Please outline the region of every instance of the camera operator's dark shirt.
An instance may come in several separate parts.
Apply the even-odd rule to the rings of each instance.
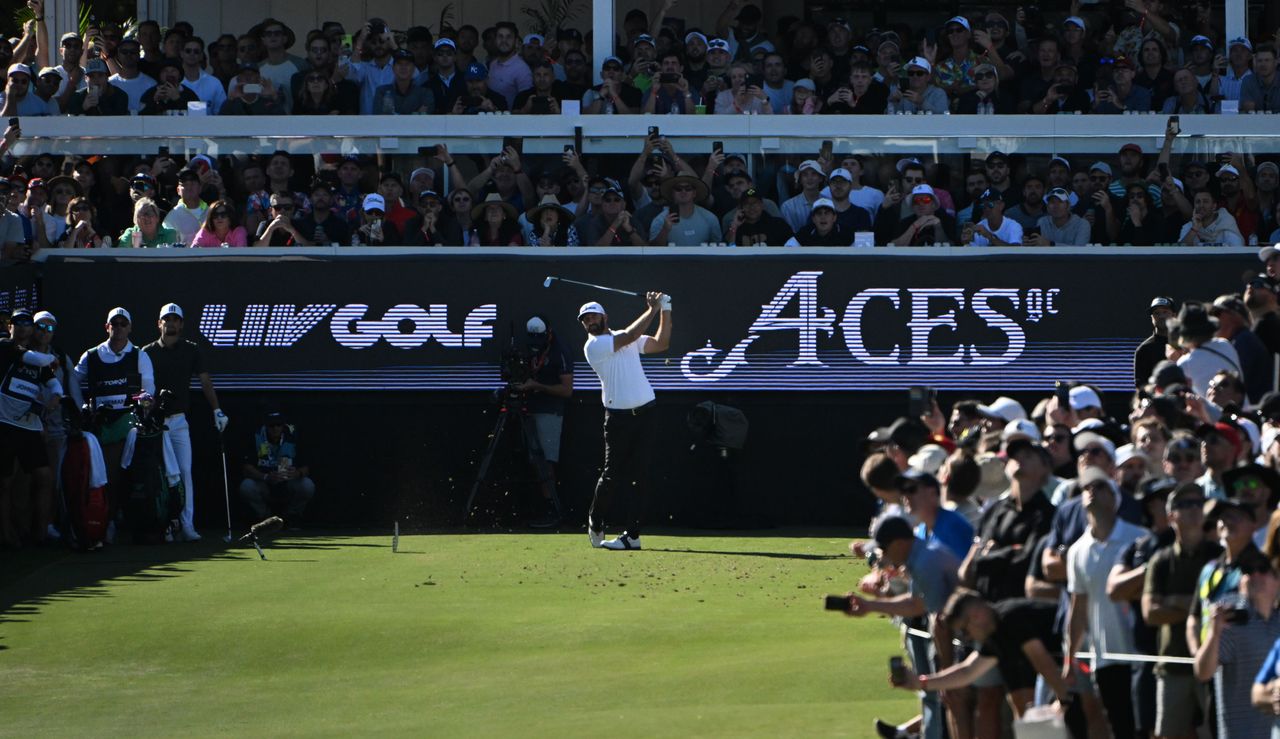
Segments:
[[[533,380],[545,385],[561,385],[560,375],[573,373],[573,364],[560,342],[553,336],[545,352],[534,353],[531,360],[534,371]],[[530,413],[544,413],[563,415],[566,399],[535,391],[528,396],[527,408]]]

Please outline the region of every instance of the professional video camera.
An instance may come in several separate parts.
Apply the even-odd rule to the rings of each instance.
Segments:
[[[519,346],[513,334],[508,346],[503,352],[500,364],[500,377],[507,385],[508,390],[531,379],[533,374],[529,352],[523,347]]]

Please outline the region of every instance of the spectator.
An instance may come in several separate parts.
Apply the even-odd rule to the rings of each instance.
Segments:
[[[1078,83],[1078,72],[1075,66],[1061,61],[1055,67],[1052,81],[1043,98],[1031,106],[1030,113],[1052,114],[1086,112],[1091,109],[1091,102],[1086,91]]]
[[[175,59],[164,59],[156,64],[158,83],[144,93],[141,100],[142,108],[140,112],[143,115],[163,115],[172,112],[179,112],[185,115],[190,102],[198,102],[199,98],[193,90],[182,84],[182,63]]]
[[[164,225],[176,231],[179,236],[179,244],[190,245],[200,227],[207,222],[206,214],[210,206],[201,199],[201,184],[198,172],[188,167],[178,172],[178,189],[179,201],[164,218]]]
[[[829,198],[819,198],[812,204],[810,217],[807,224],[799,230],[786,242],[786,246],[850,246],[853,242],[853,234],[844,231],[839,224],[834,204]]]
[[[350,233],[346,219],[338,214],[333,207],[333,187],[325,180],[317,178],[312,180],[309,192],[312,207],[310,212],[297,221],[296,225],[299,232],[308,235],[308,239],[315,245],[346,245],[350,243]]]
[[[386,200],[381,194],[373,193],[365,196],[362,207],[361,223],[352,232],[352,246],[378,246],[399,245],[403,243],[399,231],[394,224],[385,218],[387,210]]]
[[[377,87],[374,96],[374,109],[377,114],[386,115],[430,114],[434,112],[435,101],[429,88],[418,85],[414,81],[418,71],[414,64],[414,54],[407,49],[399,48],[391,54],[393,78],[392,83]]]
[[[776,52],[770,52],[765,55],[763,62],[763,75],[764,83],[763,88],[769,99],[771,109],[776,113],[785,113],[793,101],[794,82],[786,78],[786,65],[784,57]],[[700,85],[696,86],[690,84],[690,89],[700,89]]]
[[[735,63],[728,71],[729,86],[717,94],[714,106],[714,113],[723,115],[746,114],[771,114],[772,110],[767,95],[760,84],[756,84],[757,79],[752,79],[750,65],[743,63]]]
[[[572,225],[574,218],[572,212],[560,204],[554,195],[550,194],[544,196],[539,204],[527,212],[529,226],[525,236],[525,243],[530,246],[579,246],[579,240],[576,228]]]
[[[767,202],[759,192],[749,186],[750,182],[747,178],[748,187],[742,191],[738,197],[739,206],[725,215],[726,221],[722,221],[722,227],[728,223],[725,233],[726,237],[731,243],[741,246],[760,246],[785,244],[794,235],[788,225],[779,217],[767,212]]]
[[[204,71],[207,59],[203,40],[198,37],[193,37],[184,41],[181,51],[180,66],[180,78],[182,87],[192,92],[196,99],[206,103],[210,115],[218,115],[226,99],[224,84],[216,77]]]
[[[829,185],[825,193],[834,204],[841,230],[846,234],[853,234],[859,231],[871,231],[873,227],[872,220],[866,209],[853,203],[850,197],[854,175],[847,169],[841,167],[832,171],[828,179]]]
[[[1113,238],[1116,244],[1129,245],[1155,244],[1162,240],[1163,220],[1159,211],[1153,205],[1149,189],[1141,183],[1136,183],[1126,187],[1125,208],[1123,219],[1116,226]],[[1113,210],[1108,215],[1109,222],[1113,221]],[[1107,206],[1102,207],[1107,210]]]
[[[473,62],[463,75],[468,93],[456,99],[453,110],[453,115],[461,114],[472,115],[482,112],[492,113],[509,109],[505,98],[488,87],[489,74],[487,68],[479,62]]]
[[[919,469],[908,469],[899,478],[897,484],[908,513],[919,522],[915,531],[917,538],[927,542],[939,544],[955,555],[957,564],[967,555],[973,539],[974,528],[962,515],[942,506],[942,486],[932,474]]]
[[[352,52],[349,63],[346,67],[348,77],[360,87],[360,100],[359,111],[361,115],[375,114],[374,98],[377,88],[394,82],[394,75],[391,54],[397,47],[394,35],[385,21],[379,18],[371,18],[356,34],[353,40]],[[364,57],[366,43],[371,57],[366,61]]]
[[[24,64],[16,63],[8,66],[7,81],[3,96],[3,103],[0,107],[0,115],[12,117],[45,116],[55,116],[60,114],[56,101],[47,101],[40,98],[32,91],[32,73],[30,67]]]
[[[906,89],[895,86],[890,86],[889,104],[886,112],[921,113],[943,114],[949,111],[949,101],[945,92],[931,83],[933,67],[927,59],[917,56],[906,64],[908,85]]]
[[[691,115],[695,113],[695,97],[689,82],[684,76],[679,54],[670,52],[662,55],[660,62],[661,72],[657,79],[657,84],[653,85],[645,94],[643,112],[647,113]]]
[[[1274,720],[1254,709],[1251,699],[1254,680],[1260,674],[1268,652],[1280,637],[1280,612],[1275,605],[1280,591],[1280,580],[1269,562],[1259,553],[1255,552],[1240,561],[1240,580],[1237,598],[1216,603],[1212,606],[1206,637],[1195,653],[1195,676],[1202,681],[1213,680],[1219,739],[1266,736]]]
[[[1128,601],[1112,601],[1107,592],[1108,576],[1124,548],[1145,534],[1146,530],[1117,517],[1121,494],[1107,474],[1097,467],[1088,467],[1079,479],[1088,526],[1079,539],[1070,545],[1067,554],[1067,584],[1071,598],[1067,654],[1075,654],[1083,644],[1086,632],[1094,654],[1092,678],[1102,699],[1114,736],[1132,736],[1134,732],[1134,716],[1130,688],[1130,668],[1128,664],[1103,657],[1105,653],[1132,654],[1134,649]]]
[[[979,202],[983,193],[989,189],[989,182],[985,170],[981,165],[977,166],[969,171],[965,179],[965,192],[970,204],[957,212],[957,222],[962,227],[967,224],[973,224],[976,215],[980,216],[981,210]]]
[[[1043,108],[1034,111],[1032,106],[1037,106],[1044,101],[1051,88],[1056,82],[1057,70],[1062,61],[1060,40],[1053,36],[1046,35],[1034,43],[1035,61],[1027,64],[1026,68],[1019,76],[1018,113],[1043,112]]]
[[[855,593],[849,593],[847,614],[857,617],[878,613],[901,618],[918,619],[933,615],[933,639],[910,633],[907,638],[915,671],[922,674],[950,667],[955,662],[950,630],[944,621],[936,619],[957,587],[956,572],[959,563],[954,554],[937,541],[927,541],[914,534],[907,518],[892,516],[880,521],[874,532],[874,539],[881,558],[889,567],[903,567],[910,576],[911,588],[909,592],[885,598],[870,599]],[[925,691],[922,695],[924,735],[931,738],[943,736],[943,713],[938,694]]]
[[[84,83],[84,70],[81,63],[84,58],[84,43],[79,33],[72,31],[63,34],[60,40],[60,47],[61,64],[52,68],[58,79],[58,87],[54,95],[60,110],[66,110],[70,95],[79,89]]]
[[[944,211],[940,209],[940,202],[933,188],[927,184],[918,184],[912,189],[910,200],[912,215],[902,219],[894,230],[897,235],[889,244],[899,246],[915,246],[949,244],[954,241],[956,230],[955,221]]]
[[[816,96],[815,84],[811,79],[805,78],[796,81],[792,89],[791,103],[782,112],[786,114],[811,115],[819,113],[822,108],[822,100]]]
[[[336,68],[336,59],[329,41],[325,36],[314,31],[308,34],[306,69],[295,74],[290,80],[290,94],[294,101],[293,114],[310,115],[327,115],[332,114],[355,115],[359,110],[360,89],[354,81],[340,77]]]
[[[689,174],[681,174],[664,181],[661,187],[662,197],[670,205],[662,210],[652,221],[649,227],[649,240],[652,245],[673,244],[679,246],[692,246],[718,243],[723,239],[719,222],[712,213],[697,204],[707,200],[710,191],[704,181]]]
[[[1165,358],[1168,345],[1168,337],[1167,324],[1174,316],[1173,308],[1174,304],[1171,298],[1159,296],[1151,301],[1148,312],[1150,316],[1153,329],[1152,335],[1143,341],[1135,351],[1134,362],[1135,386],[1140,388],[1146,385],[1156,365]]]
[[[142,108],[141,98],[146,91],[155,86],[156,80],[140,70],[140,46],[136,39],[127,38],[120,41],[114,52],[114,59],[117,72],[109,77],[109,83],[127,94],[127,113],[137,114]],[[104,91],[99,90],[99,95],[104,98],[108,97]],[[88,74],[90,64],[86,62],[86,74]]]
[[[1032,174],[1023,179],[1022,196],[1019,203],[1007,209],[1006,217],[1018,223],[1025,235],[1029,235],[1037,226],[1039,220],[1045,213],[1045,203],[1044,199],[1046,190],[1045,183],[1039,176]]]
[[[1163,109],[1165,100],[1173,94],[1173,76],[1168,66],[1168,53],[1165,43],[1155,37],[1144,40],[1136,56],[1137,60],[1138,74],[1134,81],[1136,85],[1147,89],[1151,96],[1151,109],[1156,110]],[[1121,52],[1123,56],[1134,57],[1133,53]],[[1120,51],[1120,42],[1118,41],[1116,50]]]
[[[988,190],[979,198],[983,219],[970,227],[966,226],[961,235],[962,243],[974,246],[1000,246],[1021,245],[1023,237],[1022,227],[1015,221],[1004,217],[1005,201],[995,192]]]
[[[1217,105],[1209,100],[1202,92],[1194,72],[1188,68],[1180,68],[1173,75],[1173,90],[1174,94],[1165,100],[1162,110],[1164,114],[1178,114],[1182,115],[1201,114],[1212,114],[1216,112]]]
[[[74,197],[68,205],[67,226],[56,245],[57,248],[93,248],[110,245],[110,238],[103,236],[96,231],[94,224],[96,213],[91,199],[87,197]],[[4,213],[3,204],[0,202],[0,218],[10,214]]]
[[[583,96],[591,86],[592,82],[586,55],[579,49],[571,49],[565,52],[561,58],[565,77],[560,82],[560,87],[562,91],[562,99],[581,100]],[[695,89],[691,83],[691,89]],[[570,29],[576,33],[574,29]]]
[[[278,102],[277,95],[272,82],[260,76],[258,68],[253,63],[244,63],[238,75],[233,79],[228,98],[222,109],[222,115],[280,115],[284,112]]]
[[[972,74],[974,88],[962,94],[958,99],[957,114],[1002,115],[1015,113],[1014,101],[1009,95],[1001,93],[997,67],[993,64],[984,62],[973,67]]]
[[[471,243],[475,245],[488,246],[523,246],[524,242],[517,221],[517,212],[515,207],[498,193],[489,193],[485,200],[472,209],[470,219],[474,224]]]
[[[383,197],[386,207],[386,219],[400,233],[404,234],[404,226],[409,220],[418,215],[416,209],[406,205],[404,184],[399,174],[392,171],[383,172],[379,182],[378,193]]]
[[[992,151],[986,158],[983,165],[989,184],[988,189],[1004,200],[1006,207],[1011,207],[1018,204],[1020,196],[1014,189],[1011,177],[1011,168],[1008,156],[1001,151]],[[981,212],[981,208],[975,208],[975,222]]]
[[[429,245],[446,246],[463,245],[463,238],[456,222],[444,209],[443,199],[433,190],[424,190],[418,196],[419,213],[407,222],[403,230],[405,246]]]
[[[1253,61],[1253,73],[1244,78],[1241,84],[1240,97],[1240,112],[1264,111],[1273,113],[1280,112],[1280,75],[1277,75],[1277,52],[1275,44],[1265,43],[1255,47]]]
[[[302,85],[294,97],[293,110],[294,115],[327,115],[350,114],[354,111],[344,110],[339,98],[338,87],[326,73],[314,69],[298,74],[303,77]],[[322,40],[318,44],[323,44],[327,48],[327,43]],[[349,82],[343,80],[339,84]]]
[[[236,59],[237,51],[237,38],[232,34],[224,33],[208,46],[208,71],[215,80],[219,82],[225,95],[226,87],[239,69]],[[186,68],[184,63],[184,73]]]
[[[86,76],[88,83],[86,88],[73,94],[68,102],[68,114],[73,115],[128,115],[131,109],[129,97],[113,83],[108,85],[108,68],[106,63],[100,59],[91,59],[86,65]]]
[[[473,209],[474,195],[466,186],[453,188],[448,197],[448,211],[457,224],[462,235],[461,245],[466,246],[475,244],[475,226],[471,214]]]
[[[1062,188],[1055,188],[1044,197],[1048,213],[1037,220],[1037,232],[1023,241],[1028,245],[1043,246],[1069,245],[1082,246],[1090,243],[1090,227],[1087,221],[1071,212],[1069,200],[1070,193]]]
[[[850,64],[848,84],[840,86],[827,98],[824,113],[861,114],[882,115],[888,107],[889,89],[883,84],[873,80],[871,67],[866,61],[856,61]]]
[[[780,205],[782,217],[793,231],[800,231],[808,224],[814,203],[821,197],[821,191],[826,182],[826,175],[823,164],[815,160],[807,160],[802,162],[796,173],[796,182],[801,186],[801,192]],[[849,244],[853,240],[850,236]]]
[[[293,221],[296,211],[296,206],[292,192],[283,190],[274,192],[270,197],[271,220],[263,220],[257,227],[254,238],[254,246],[308,246],[312,244],[296,227]]]
[[[285,113],[293,113],[293,100],[292,89],[293,77],[305,67],[288,55],[288,51],[298,40],[292,29],[274,18],[269,18],[256,25],[250,33],[258,37],[267,57],[261,60],[257,68],[263,79],[270,79],[272,88],[275,92],[275,100]]]
[[[504,21],[496,24],[495,47],[497,54],[489,59],[490,77],[490,88],[504,98],[508,109],[512,107],[516,94],[533,86],[532,73],[528,65],[518,52],[518,29],[514,23]]]
[[[455,40],[443,37],[436,40],[433,50],[433,66],[425,84],[431,92],[436,103],[436,112],[441,113],[453,111],[458,99],[468,94],[464,76],[456,65],[457,47]]]
[[[1118,57],[1110,65],[1104,64],[1100,67],[1094,92],[1092,112],[1098,114],[1121,114],[1129,111],[1142,112],[1151,111],[1151,89],[1135,84],[1136,71],[1132,60],[1125,57]]]
[[[143,196],[134,203],[134,225],[126,229],[116,246],[131,247],[153,247],[181,245],[179,234],[171,228],[162,226],[159,208],[153,200]]]
[[[531,66],[533,84],[530,88],[517,94],[513,106],[513,112],[522,114],[559,115],[562,95],[558,93],[554,70],[549,62],[542,60]]]
[[[1248,400],[1256,404],[1271,386],[1270,379],[1272,364],[1271,353],[1249,327],[1249,314],[1242,298],[1234,293],[1217,297],[1209,308],[1209,314],[1218,321],[1217,337],[1228,340],[1235,350],[1240,363],[1241,373],[1230,373],[1247,390]],[[1212,396],[1220,375],[1228,369],[1219,372],[1207,386],[1208,394]],[[1220,407],[1225,407],[1224,403],[1214,403]],[[1237,402],[1237,406],[1244,406],[1245,402]]]
[[[298,437],[295,425],[286,423],[284,413],[276,411],[266,414],[264,425],[256,431],[253,446],[243,467],[244,478],[239,489],[241,499],[249,506],[256,517],[263,520],[276,512],[283,512],[286,522],[293,528],[297,528],[297,521],[304,513],[315,492],[315,485],[309,475],[309,465],[303,464],[304,457],[299,456]]]
[[[1219,92],[1225,100],[1240,101],[1244,78],[1252,75],[1253,45],[1249,38],[1237,37],[1230,40],[1228,44],[1228,65],[1223,74],[1219,75]]]
[[[718,94],[728,88],[727,74],[732,60],[732,56],[728,42],[721,38],[715,38],[708,41],[706,56],[707,66],[706,72],[699,96],[707,105],[707,113],[714,113]]]
[[[189,244],[193,247],[248,246],[248,234],[237,218],[234,206],[229,200],[219,200],[206,208],[203,222]]]
[[[650,34],[642,33],[634,38],[631,45],[631,61],[629,76],[637,89],[644,93],[648,92],[658,69],[655,40]]]

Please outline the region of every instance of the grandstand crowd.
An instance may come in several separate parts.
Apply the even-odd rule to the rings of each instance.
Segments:
[[[1280,397],[1274,382],[1280,355],[1280,250],[1263,247],[1258,271],[1241,293],[1227,292],[1203,303],[1156,296],[1149,305],[1152,333],[1134,352],[1134,390],[1125,413],[1110,414],[1102,392],[1087,384],[1065,382],[1029,407],[1009,397],[955,401],[948,412],[922,394],[919,416],[900,418],[867,437],[861,477],[882,508],[871,527],[872,542],[851,545],[857,555],[869,554],[873,569],[843,606],[850,615],[882,614],[897,617],[914,667],[891,678],[895,685],[921,691],[922,716],[902,724],[876,721],[881,736],[997,737],[1014,717],[1036,724],[1034,706],[1052,706],[1075,736],[1265,737],[1280,729],[1280,441]]]

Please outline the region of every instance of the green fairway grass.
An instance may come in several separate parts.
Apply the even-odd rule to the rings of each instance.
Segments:
[[[900,652],[896,630],[881,618],[852,619],[822,610],[824,594],[849,591],[866,571],[837,536],[645,536],[642,552],[591,550],[584,535],[465,534],[404,536],[395,555],[389,537],[285,536],[270,543],[264,563],[250,547],[225,549],[219,541],[149,548],[116,546],[89,556],[49,550],[6,556],[0,584],[0,736],[525,736],[766,737],[870,736],[873,716],[903,721],[913,713],[914,695],[887,687],[887,657]]]

